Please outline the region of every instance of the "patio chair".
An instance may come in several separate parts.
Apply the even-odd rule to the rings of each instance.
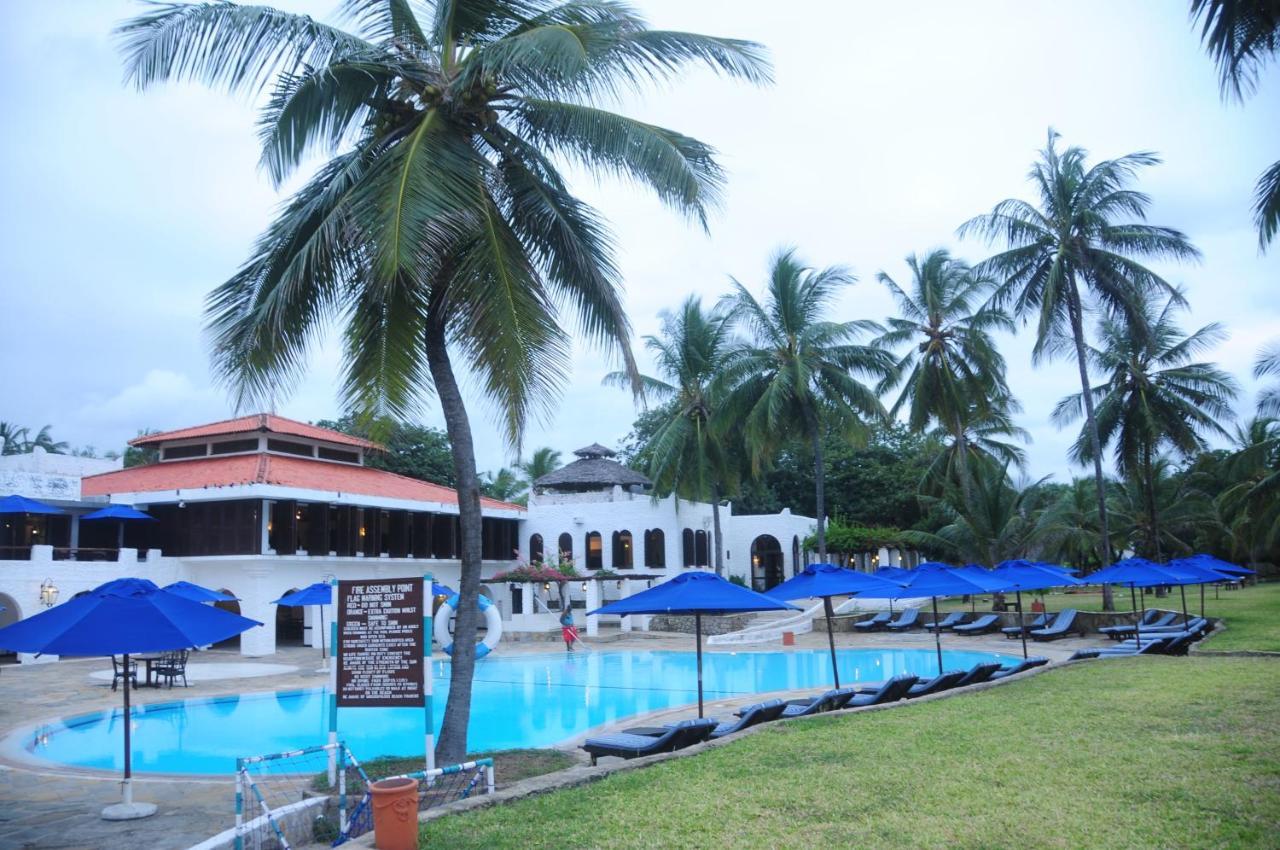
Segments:
[[[949,671],[924,682],[919,682],[911,687],[908,692],[908,698],[915,698],[941,692],[952,688],[966,675],[964,671]]]
[[[111,656],[113,671],[113,677],[111,687],[111,691],[116,691],[121,680],[125,677],[126,673],[123,667],[123,659],[119,658],[115,656]],[[138,687],[137,674],[137,662],[132,660],[129,662],[127,674],[131,684],[135,689]]]
[[[957,634],[964,635],[979,635],[988,633],[997,627],[1000,622],[1000,617],[995,614],[987,614],[970,623],[954,627],[952,631]]]
[[[950,629],[967,622],[968,615],[964,612],[952,612],[940,621],[925,623],[924,628],[929,631],[943,630]]]
[[[885,624],[885,628],[894,631],[905,631],[919,627],[919,609],[915,608],[908,608],[899,615],[898,619]]]
[[[710,739],[717,739],[743,730],[749,727],[777,719],[787,706],[785,702],[779,699],[774,699],[748,706],[737,713],[738,720],[719,723],[710,734]]]
[[[855,694],[856,689],[852,688],[831,689],[819,696],[807,698],[800,698],[787,701],[784,709],[780,716],[784,718],[791,718],[809,716],[826,711],[835,710],[844,707]]]
[[[959,688],[988,681],[991,677],[1002,665],[998,662],[987,662],[977,664],[964,674],[964,676],[952,687]]]
[[[1048,664],[1049,659],[1044,657],[1030,657],[1019,662],[1011,667],[1004,668],[1004,667],[992,674],[991,679],[997,680],[1016,675],[1030,669]]]
[[[892,614],[888,612],[880,612],[873,617],[867,620],[855,623],[854,628],[859,631],[868,632],[877,630],[888,624],[892,619]]]
[[[844,707],[862,707],[898,701],[906,698],[912,686],[919,682],[919,676],[912,674],[901,674],[886,681],[878,688],[868,693],[858,693],[848,700]]]
[[[601,756],[612,756],[628,759],[678,750],[706,740],[717,725],[714,719],[705,718],[682,721],[667,727],[662,735],[652,736],[629,733],[617,733],[588,738],[581,747],[590,755],[593,766]]]
[[[1065,609],[1056,616],[1052,624],[1046,627],[1031,630],[1028,634],[1036,641],[1049,641],[1059,639],[1073,633],[1083,633],[1083,629],[1074,625],[1078,612],[1074,609]]]
[[[1176,613],[1170,613],[1162,614],[1158,609],[1149,609],[1144,615],[1141,625],[1141,630],[1144,634],[1152,633],[1170,626],[1177,617]],[[1099,632],[1114,640],[1122,640],[1135,635],[1139,629],[1133,624],[1122,624],[1098,628]],[[1153,617],[1148,617],[1152,614],[1158,615]]]
[[[1050,615],[1046,612],[1040,614],[1031,622],[1025,626],[1026,630],[1045,627],[1049,621]],[[1024,628],[1023,626],[1016,625],[1001,628],[1001,632],[1009,639],[1016,639],[1020,638]]]
[[[173,687],[176,679],[181,678],[185,687],[189,687],[185,671],[186,666],[189,655],[189,650],[180,650],[166,653],[162,659],[155,665],[154,670],[158,682],[167,679],[169,687]]]

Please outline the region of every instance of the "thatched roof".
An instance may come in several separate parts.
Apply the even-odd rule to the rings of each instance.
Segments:
[[[649,490],[653,483],[645,476],[612,459],[617,453],[597,443],[593,443],[574,452],[580,459],[538,478],[532,485],[537,489],[547,489],[577,491],[603,489],[616,485],[637,486]]]

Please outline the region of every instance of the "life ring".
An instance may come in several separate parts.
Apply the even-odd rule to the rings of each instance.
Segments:
[[[487,633],[483,640],[476,645],[476,658],[486,657],[498,644],[503,634],[503,629],[500,612],[495,604],[484,595],[478,595],[478,605],[485,618]],[[449,627],[459,602],[459,594],[454,594],[441,604],[436,614],[433,632],[435,638],[441,645],[446,654],[452,655],[453,641]]]

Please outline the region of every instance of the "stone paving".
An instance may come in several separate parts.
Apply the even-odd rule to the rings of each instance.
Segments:
[[[100,809],[120,799],[119,776],[99,771],[36,768],[0,755],[0,850],[100,850],[107,847],[158,850],[188,847],[231,826],[235,790],[230,777],[224,780],[152,775],[134,778],[135,799],[159,804],[158,815],[138,821],[109,824],[99,818]],[[105,668],[105,658],[8,667],[0,669],[0,738],[39,721],[120,706],[120,694],[90,675]],[[213,650],[196,654],[189,667],[218,663],[238,668],[260,664],[292,666],[295,672],[274,674],[269,677],[203,680],[189,689],[142,689],[136,692],[137,705],[184,698],[316,687],[326,683],[316,650],[292,646],[258,663],[233,651]],[[628,635],[613,633],[587,642],[600,649],[644,648],[689,651],[693,646],[689,635],[632,632]],[[860,635],[836,633],[838,647],[933,648],[933,638],[929,634]],[[943,647],[1020,654],[1019,645],[997,637],[943,638]],[[1096,646],[1099,641],[1073,638],[1034,647],[1033,652],[1060,661],[1082,646]],[[541,640],[503,641],[498,654],[546,653],[560,644]],[[824,631],[797,636],[795,651],[827,648]],[[641,718],[628,718],[623,725],[667,720],[692,715],[688,707]],[[708,647],[706,651],[785,650],[774,644],[749,647]],[[724,714],[745,699],[708,706],[708,713]]]

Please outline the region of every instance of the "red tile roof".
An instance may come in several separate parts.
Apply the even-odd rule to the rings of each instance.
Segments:
[[[82,496],[96,496],[122,493],[176,490],[192,490],[259,483],[296,488],[398,499],[457,504],[456,492],[451,488],[368,467],[349,465],[297,457],[260,454],[161,462],[85,477],[81,483]],[[482,497],[482,507],[525,510],[522,506]]]
[[[165,432],[141,436],[129,441],[129,445],[137,446],[152,445],[167,441],[243,433],[264,432],[295,436],[378,450],[385,448],[374,442],[329,429],[270,414],[255,414],[237,418]]]

